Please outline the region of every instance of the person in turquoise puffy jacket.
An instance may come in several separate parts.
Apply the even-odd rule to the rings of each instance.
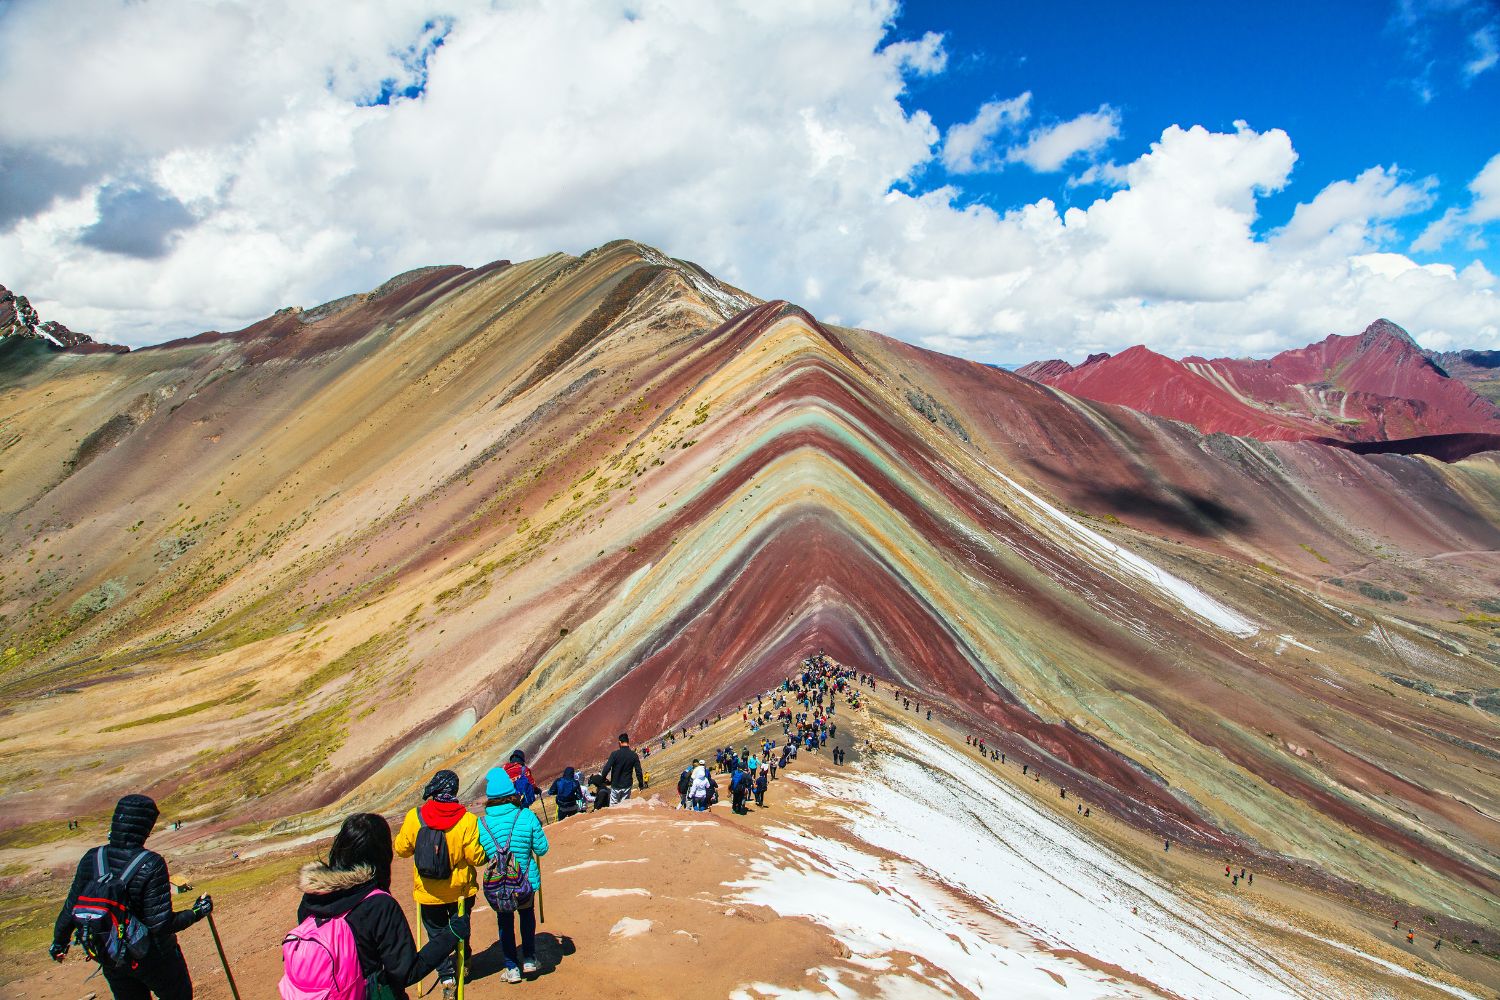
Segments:
[[[535,946],[536,919],[535,900],[541,886],[540,868],[537,859],[549,852],[549,845],[540,821],[531,810],[520,806],[514,783],[503,767],[495,767],[486,774],[486,806],[480,820],[479,837],[487,858],[494,860],[507,845],[520,864],[525,867],[533,892],[530,901],[514,913],[497,913],[499,937],[505,962],[502,978],[507,983],[521,982],[522,974],[532,975],[539,971]],[[520,947],[518,953],[516,933],[517,923],[520,930]]]

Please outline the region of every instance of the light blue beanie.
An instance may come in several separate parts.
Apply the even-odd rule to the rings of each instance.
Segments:
[[[488,771],[486,777],[486,795],[490,798],[497,798],[515,794],[515,786],[503,767],[495,767]]]

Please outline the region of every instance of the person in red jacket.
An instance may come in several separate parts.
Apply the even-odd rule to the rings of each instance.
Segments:
[[[509,762],[503,768],[512,782],[523,806],[530,806],[536,799],[538,792],[530,769],[526,765],[526,756],[523,750],[517,749],[511,754]]]

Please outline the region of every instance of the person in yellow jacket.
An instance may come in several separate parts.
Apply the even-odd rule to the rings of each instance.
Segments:
[[[415,899],[423,926],[430,938],[442,933],[462,900],[468,900],[463,911],[471,914],[479,885],[477,872],[488,860],[478,838],[478,819],[457,800],[459,779],[456,773],[446,769],[438,771],[423,789],[423,804],[409,811],[393,844],[396,855],[414,858]],[[452,954],[437,968],[445,1000],[452,1000],[456,993],[456,960]],[[467,938],[463,943],[466,954],[471,954]]]

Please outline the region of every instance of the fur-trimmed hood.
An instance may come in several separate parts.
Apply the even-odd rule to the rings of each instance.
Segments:
[[[325,862],[315,861],[305,865],[300,869],[298,887],[304,893],[310,895],[330,895],[343,892],[372,881],[375,876],[373,868],[367,865],[360,865],[348,870],[332,869]]]
[[[321,918],[337,916],[347,913],[377,890],[376,876],[372,867],[361,865],[348,870],[331,868],[322,862],[313,862],[303,866],[299,875],[299,888],[304,892],[303,903],[309,912]]]

